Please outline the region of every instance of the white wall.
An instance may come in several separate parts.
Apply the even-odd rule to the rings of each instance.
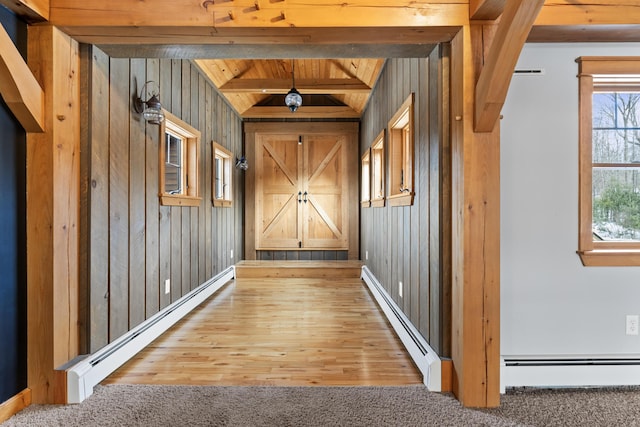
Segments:
[[[501,350],[502,356],[566,356],[583,355],[606,356],[640,356],[640,336],[626,336],[625,331],[625,315],[640,314],[640,267],[583,267],[577,254],[578,218],[578,87],[576,58],[580,56],[640,56],[640,44],[527,44],[516,68],[545,69],[543,76],[514,76],[503,111],[501,149]]]

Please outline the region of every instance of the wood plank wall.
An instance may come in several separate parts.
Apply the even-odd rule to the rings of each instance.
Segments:
[[[212,139],[239,157],[242,153],[242,121],[197,67],[187,60],[110,58],[97,47],[83,46],[84,81],[88,95],[84,109],[82,171],[83,188],[82,229],[85,255],[82,267],[82,296],[86,294],[87,308],[83,314],[88,327],[82,328],[84,351],[93,353],[237,261],[244,253],[242,235],[243,173],[234,168],[234,198],[232,208],[214,208],[211,201]],[[159,84],[161,101],[164,108],[202,132],[199,173],[202,202],[196,207],[159,206],[158,161],[159,126],[148,124],[131,107],[143,84],[149,79]],[[164,290],[168,278],[171,289],[167,295]]]
[[[448,86],[446,54],[442,59],[440,54],[446,51],[446,46],[439,46],[427,58],[389,59],[374,90],[361,122],[360,156],[369,147],[411,92],[415,92],[415,150],[414,159],[415,181],[415,198],[412,206],[400,207],[361,208],[361,258],[420,332],[441,357],[449,357],[451,349],[450,313],[451,307],[450,212],[450,152],[447,127],[448,113],[446,91],[441,89]],[[399,282],[403,282],[403,298],[399,294]],[[388,139],[384,148],[388,151]]]

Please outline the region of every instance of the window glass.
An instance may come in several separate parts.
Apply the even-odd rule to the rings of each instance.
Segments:
[[[593,235],[594,241],[640,241],[640,184],[639,180],[640,156],[640,93],[624,92],[594,92],[592,108],[593,115],[592,150],[593,161],[592,180],[592,207]],[[594,90],[598,89],[597,84]]]
[[[166,147],[165,180],[165,192],[169,194],[180,194],[182,190],[182,139],[167,131],[165,135]]]
[[[361,161],[361,205],[364,207],[370,207],[371,191],[371,187],[370,183],[371,177],[371,166],[370,168],[371,158],[370,151],[368,148],[363,155]]]
[[[220,144],[213,142],[213,189],[212,193],[213,205],[216,207],[228,207],[232,206],[232,174],[233,170],[232,163],[232,153]]]

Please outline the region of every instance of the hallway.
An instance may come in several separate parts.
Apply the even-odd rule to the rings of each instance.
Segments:
[[[422,384],[422,378],[364,284],[358,278],[320,279],[298,278],[247,278],[230,281],[217,293],[105,380],[104,384],[270,385],[285,386],[338,385],[397,385]]]

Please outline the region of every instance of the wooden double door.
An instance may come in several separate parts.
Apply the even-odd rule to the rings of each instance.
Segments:
[[[349,250],[358,243],[352,241],[357,234],[357,159],[357,139],[352,132],[337,131],[329,126],[323,130],[316,124],[309,123],[288,131],[284,125],[280,131],[257,132],[253,135],[254,151],[254,212],[255,250]]]

